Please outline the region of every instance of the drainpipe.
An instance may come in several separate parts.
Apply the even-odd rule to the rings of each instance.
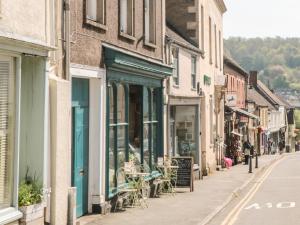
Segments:
[[[66,80],[70,81],[70,0],[65,0],[64,3],[65,19],[64,24],[65,22],[65,76]]]

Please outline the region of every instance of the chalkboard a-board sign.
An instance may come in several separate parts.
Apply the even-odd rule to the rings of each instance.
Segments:
[[[193,173],[193,164],[194,166],[193,158],[191,157],[173,157],[172,159],[176,160],[178,165],[176,187],[189,187],[191,192],[194,190]]]

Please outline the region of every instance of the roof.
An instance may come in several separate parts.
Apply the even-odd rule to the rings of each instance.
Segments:
[[[248,88],[247,93],[247,100],[250,101],[254,102],[256,105],[264,107],[268,107],[270,109],[275,109],[273,105],[262,95],[254,88],[256,87],[251,87],[253,88]]]
[[[281,101],[279,97],[275,94],[264,84],[259,80],[257,80],[257,86],[260,92],[261,90],[262,94],[266,95],[266,96],[268,100],[273,106],[276,105],[282,106],[286,106],[286,104]]]
[[[226,54],[225,53],[223,57],[224,63],[224,64],[232,68],[243,75],[247,77],[249,76],[248,72],[244,69],[232,58]]]
[[[281,101],[281,102],[285,104],[285,107],[289,109],[294,108],[284,97],[285,96],[279,95],[277,92],[276,95]]]
[[[182,47],[189,49],[198,53],[199,54],[203,54],[203,51],[198,48],[196,43],[188,37],[185,35],[181,33],[181,32],[168,22],[167,21],[166,32],[166,36],[174,42]]]

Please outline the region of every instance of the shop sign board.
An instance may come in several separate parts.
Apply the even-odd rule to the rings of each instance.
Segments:
[[[226,105],[232,107],[236,106],[237,102],[237,95],[232,93],[228,93],[227,95],[226,93]]]
[[[178,165],[177,176],[177,180],[176,187],[181,188],[185,187],[189,187],[191,192],[194,190],[194,185],[193,178],[194,180],[193,171],[193,166],[194,164],[193,157],[174,157],[171,159],[175,159],[177,161]]]

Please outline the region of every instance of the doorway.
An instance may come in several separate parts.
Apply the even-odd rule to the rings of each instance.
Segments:
[[[89,80],[87,79],[73,78],[72,81],[72,186],[77,187],[76,204],[76,216],[79,217],[87,213],[88,211],[88,172],[89,138]]]

